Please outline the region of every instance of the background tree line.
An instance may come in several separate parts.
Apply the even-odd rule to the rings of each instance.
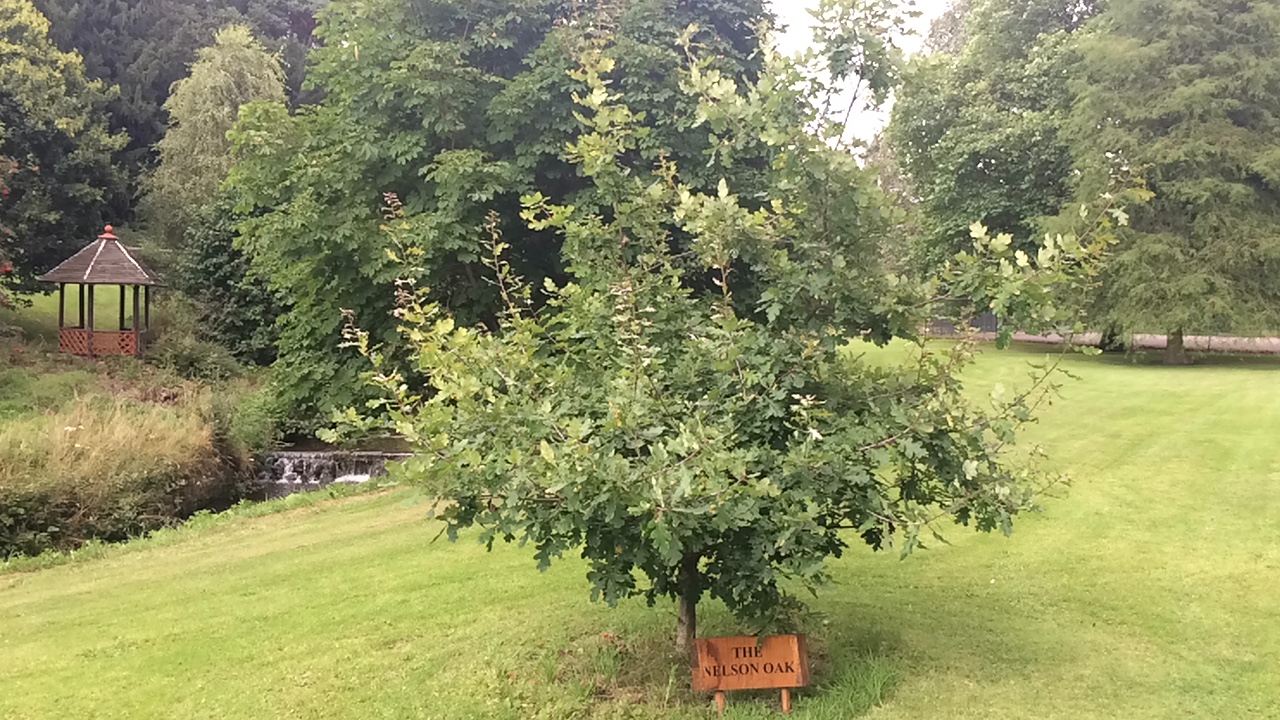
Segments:
[[[175,0],[110,0],[103,2],[3,0],[0,5],[0,151],[6,163],[5,187],[0,202],[0,249],[14,265],[8,284],[23,290],[38,290],[33,279],[89,241],[105,223],[132,223],[134,231],[149,225],[172,229],[165,212],[145,212],[167,127],[181,125],[182,108],[165,107],[177,83],[191,72],[199,50],[214,44],[215,34],[224,26],[243,26],[243,38],[252,33],[260,61],[243,72],[265,73],[265,79],[283,87],[266,97],[288,96],[294,103],[305,101],[302,80],[317,4],[301,0],[182,2]],[[261,86],[222,76],[212,67],[199,103],[221,106],[223,134],[234,121],[239,105],[260,96]],[[222,166],[230,163],[225,139],[215,145],[184,149],[222,158]],[[210,174],[201,189],[214,189],[225,175],[225,168]],[[151,204],[158,209],[179,197]]]
[[[677,70],[686,58],[673,39],[690,24],[702,25],[697,44],[717,57],[725,76],[749,80],[760,66],[756,25],[772,21],[762,0],[729,0],[692,4],[649,0],[627,3],[566,3],[551,0],[481,3],[449,1],[307,3],[296,1],[187,3],[154,0],[104,3],[1,1],[0,8],[17,19],[11,34],[15,51],[65,64],[57,73],[77,103],[75,120],[102,137],[90,152],[88,129],[70,140],[86,147],[76,154],[109,175],[86,187],[83,208],[52,200],[26,213],[16,202],[3,206],[14,232],[11,251],[23,288],[38,289],[33,279],[92,237],[105,221],[132,217],[130,239],[145,244],[177,288],[194,303],[203,333],[248,362],[273,364],[280,402],[302,431],[326,420],[329,409],[357,398],[359,360],[338,349],[343,308],[390,334],[393,273],[380,231],[385,193],[395,193],[428,238],[422,242],[438,260],[432,278],[437,291],[478,320],[495,312],[479,276],[478,231],[491,206],[515,207],[518,196],[537,185],[556,198],[591,202],[584,182],[562,153],[578,122],[572,95],[583,87],[567,76],[569,37],[612,34],[629,48],[622,72],[637,105],[653,119],[652,135],[640,154],[676,153],[678,159],[700,158],[708,149],[707,134],[693,130],[694,106],[678,92]],[[515,210],[502,213],[523,270],[552,277],[561,271],[554,238],[522,228]],[[762,172],[758,149],[739,150],[734,180]],[[43,176],[64,191],[74,187],[70,173],[50,173]],[[7,154],[36,157],[8,131]]]
[[[976,218],[1028,240],[1059,227],[1102,191],[1113,172],[1135,172],[1144,178],[1153,197],[1131,211],[1131,224],[1091,303],[1095,327],[1119,338],[1137,332],[1169,334],[1168,362],[1184,363],[1183,334],[1259,334],[1280,331],[1280,178],[1276,162],[1280,155],[1280,55],[1280,4],[1272,0],[969,0],[934,25],[935,51],[912,61],[905,72],[886,140],[904,169],[922,229],[901,252],[918,267],[930,267],[968,244],[967,225]]]
[[[496,207],[515,270],[528,278],[564,278],[559,239],[519,221],[518,198],[536,187],[554,201],[591,208],[597,192],[563,153],[580,122],[570,48],[577,39],[609,36],[623,48],[615,75],[646,128],[634,154],[651,160],[665,154],[681,164],[692,187],[705,190],[719,183],[707,160],[729,156],[725,178],[748,202],[762,202],[773,138],[718,145],[699,125],[698,108],[679,89],[679,70],[688,58],[674,39],[696,23],[695,45],[733,83],[754,82],[761,69],[760,31],[774,22],[762,0],[560,2],[556,0],[360,0],[220,0],[194,4],[171,0],[0,0],[0,152],[10,170],[0,202],[0,253],[13,265],[3,284],[32,291],[34,278],[90,239],[104,222],[128,220],[128,238],[145,246],[194,308],[204,335],[248,363],[270,365],[280,407],[300,432],[324,421],[330,409],[359,400],[360,361],[339,348],[344,309],[354,312],[373,335],[395,343],[392,297],[398,268],[382,231],[391,198],[421,238],[425,284],[466,322],[491,321],[498,311],[483,272],[483,224]],[[1260,333],[1279,328],[1276,231],[1275,1],[1228,3],[1215,0],[959,0],[932,26],[926,53],[902,65],[890,32],[905,10],[889,0],[850,0],[821,7],[853,30],[831,51],[880,97],[897,87],[892,125],[866,152],[866,184],[847,189],[880,267],[900,275],[924,275],[970,245],[973,221],[1013,235],[1016,249],[1033,255],[1044,232],[1056,232],[1097,199],[1115,173],[1137,173],[1155,197],[1136,209],[1099,291],[1088,297],[1094,326],[1120,338],[1130,332],[1168,332],[1176,362],[1183,332]]]

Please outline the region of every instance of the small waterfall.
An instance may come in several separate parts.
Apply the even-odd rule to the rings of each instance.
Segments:
[[[387,463],[408,458],[409,454],[401,453],[323,451],[283,451],[266,454],[259,479],[266,499],[283,497],[291,494],[319,489],[335,483],[345,483],[358,484],[387,473]]]

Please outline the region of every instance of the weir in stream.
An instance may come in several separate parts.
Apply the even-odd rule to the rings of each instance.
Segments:
[[[283,497],[291,494],[319,489],[335,483],[359,484],[387,473],[387,464],[411,456],[405,453],[322,451],[280,451],[267,454],[263,459],[259,480],[263,497],[267,499]]]

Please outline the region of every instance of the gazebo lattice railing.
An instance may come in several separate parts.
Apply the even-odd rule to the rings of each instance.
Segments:
[[[163,281],[114,236],[112,225],[108,225],[96,241],[41,277],[42,281],[59,283],[59,348],[61,352],[90,357],[113,355],[127,355],[140,356],[153,337],[150,320],[152,287],[163,286]],[[95,288],[101,285],[119,285],[119,320],[117,329],[98,329],[95,316]],[[77,325],[68,326],[66,315],[66,287],[69,283],[79,286]],[[132,289],[132,323],[127,325],[128,288]]]

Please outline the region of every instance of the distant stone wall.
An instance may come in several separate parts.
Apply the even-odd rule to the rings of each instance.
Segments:
[[[1280,354],[1280,337],[1249,337],[1189,335],[1184,337],[1185,348],[1189,351],[1252,354]],[[1167,335],[1147,334],[1135,334],[1129,340],[1131,349],[1142,350],[1162,350],[1167,347]],[[1056,334],[1032,334],[1017,332],[1012,336],[1015,341],[1048,344],[1063,344],[1063,336]],[[945,321],[935,321],[926,330],[927,335],[946,337],[957,335],[955,326]],[[992,321],[981,316],[973,325],[979,340],[994,340],[996,336],[995,327],[987,327]],[[1097,347],[1102,341],[1101,333],[1092,332],[1072,336],[1072,344]]]

